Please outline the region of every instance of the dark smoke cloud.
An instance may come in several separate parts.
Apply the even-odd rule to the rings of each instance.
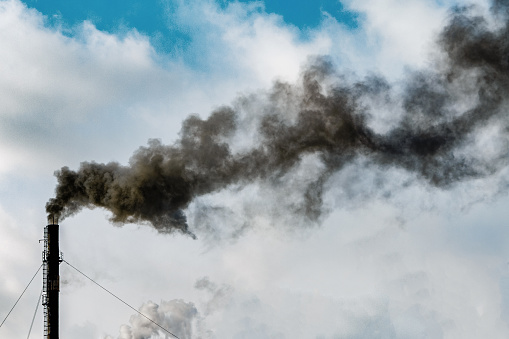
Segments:
[[[322,199],[330,178],[357,159],[365,158],[368,166],[403,169],[435,187],[448,188],[460,181],[492,175],[507,165],[507,99],[509,92],[509,1],[493,1],[492,11],[499,20],[498,25],[489,24],[486,18],[473,15],[472,8],[465,7],[453,9],[449,23],[437,38],[438,54],[433,68],[409,73],[402,85],[392,85],[379,76],[370,76],[358,81],[352,81],[339,74],[327,57],[317,57],[303,70],[299,84],[276,83],[268,93],[239,98],[237,105],[216,109],[205,121],[194,115],[184,120],[179,140],[172,145],[164,145],[158,140],[149,140],[149,145],[136,150],[127,167],[116,163],[101,164],[85,161],[77,171],[65,167],[56,172],[58,183],[55,196],[46,205],[47,214],[62,219],[75,213],[84,207],[103,207],[112,213],[111,221],[118,223],[148,222],[161,232],[179,231],[190,234],[183,210],[197,197],[231,187],[267,181],[276,187],[286,174],[298,167],[305,156],[316,155],[321,163],[320,171],[301,193],[304,203],[293,211],[316,221],[322,215]],[[399,120],[383,133],[372,126],[380,101],[387,103]],[[500,145],[488,155],[482,154],[477,139],[489,128],[496,128],[500,133],[495,139]],[[254,138],[250,147],[238,147],[234,141],[240,138],[242,133],[247,133]],[[245,114],[255,106],[260,109],[254,114]]]

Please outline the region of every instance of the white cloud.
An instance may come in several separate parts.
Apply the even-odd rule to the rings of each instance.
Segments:
[[[376,1],[366,0],[359,0],[355,1],[345,1],[346,8],[360,13],[359,20],[361,28],[352,34],[357,38],[353,40],[339,36],[337,41],[340,45],[332,54],[337,55],[347,54],[346,61],[353,66],[355,71],[368,72],[377,72],[392,80],[396,80],[401,77],[406,67],[419,68],[427,66],[433,49],[433,44],[437,34],[445,22],[447,7],[440,6],[437,2],[414,0],[409,1],[391,0]],[[342,53],[341,49],[347,50]]]
[[[129,95],[135,94],[135,83],[129,80],[135,76],[145,78],[155,71],[150,58],[152,49],[147,40],[133,32],[122,38],[97,31],[90,23],[84,23],[81,32],[81,40],[67,37],[61,32],[44,26],[44,18],[34,10],[29,10],[18,1],[1,1],[1,42],[3,47],[0,56],[3,77],[0,85],[1,91],[3,117],[27,116],[49,124],[58,125],[70,120],[77,120],[109,102],[125,99]]]
[[[18,337],[27,333],[30,320],[25,314],[33,314],[41,288],[40,282],[42,270],[34,277],[41,263],[39,261],[40,255],[37,251],[42,247],[38,246],[37,235],[33,233],[31,229],[22,228],[22,225],[18,224],[15,218],[4,210],[3,206],[0,206],[0,274],[0,289],[1,321],[6,321],[0,329],[0,335],[7,337]],[[17,300],[28,285],[28,289],[16,305]],[[12,309],[12,311],[7,319],[5,318]],[[29,281],[34,278],[29,286]]]
[[[112,111],[125,109],[138,100],[149,97],[160,81],[159,68],[153,62],[150,56],[153,51],[147,40],[134,31],[121,38],[98,31],[88,23],[84,23],[77,38],[66,37],[61,31],[45,27],[43,16],[33,10],[29,10],[18,1],[1,1],[0,6],[0,43],[3,47],[0,53],[0,65],[3,76],[0,80],[0,115],[3,145],[13,145],[6,153],[17,154],[3,160],[11,162],[2,166],[8,168],[38,168],[46,161],[59,163],[52,152],[56,150],[64,152],[63,156],[69,156],[69,146],[79,147],[80,136],[91,138],[91,130],[98,126],[90,126],[88,130],[81,125],[93,119],[99,126],[103,119],[111,119]],[[114,119],[122,119],[126,115],[116,112]],[[64,137],[68,142],[62,147]]]
[[[3,144],[12,146],[4,154],[26,154],[22,156],[5,156],[4,169],[23,169],[41,166],[45,163],[63,164],[66,158],[77,164],[76,149],[84,151],[84,159],[94,156],[98,159],[114,160],[103,151],[113,152],[107,141],[120,137],[134,141],[126,143],[122,158],[125,162],[129,153],[150,137],[168,136],[174,139],[181,120],[190,113],[208,114],[211,107],[230,102],[238,92],[267,86],[277,77],[294,77],[309,53],[327,53],[327,38],[319,37],[308,43],[299,43],[295,28],[288,28],[274,15],[269,16],[237,4],[231,5],[225,12],[208,3],[199,3],[189,8],[183,5],[181,11],[181,20],[187,20],[190,15],[195,22],[186,23],[195,26],[193,53],[206,55],[207,63],[213,66],[209,75],[200,70],[191,70],[184,62],[158,57],[146,37],[133,30],[120,36],[99,31],[88,21],[74,28],[74,36],[68,36],[59,29],[45,26],[45,18],[34,10],[29,10],[19,1],[9,0],[0,2],[1,46],[0,65],[3,76],[0,80],[0,114]],[[27,158],[31,159],[32,165],[27,167]],[[99,151],[92,155],[92,148]],[[195,10],[203,14],[197,17]],[[67,140],[63,146],[60,140]]]
[[[307,59],[309,55],[327,54],[330,48],[330,38],[320,32],[314,32],[307,41],[300,41],[298,29],[285,24],[279,15],[261,13],[255,9],[247,9],[238,3],[232,3],[224,13],[213,12],[209,14],[209,20],[219,24],[222,34],[222,39],[233,55],[228,56],[236,61],[243,70],[254,73],[255,78],[262,84],[269,85],[276,77],[288,81],[294,82],[303,64]]]
[[[193,329],[193,338],[204,337],[217,338],[241,336],[251,338],[276,336],[280,337],[367,338],[403,338],[424,336],[430,338],[474,338],[486,336],[502,338],[509,334],[509,327],[502,313],[497,256],[479,256],[458,251],[454,239],[444,240],[444,229],[451,228],[443,217],[424,214],[411,220],[411,224],[404,226],[396,220],[401,212],[388,204],[377,204],[352,211],[339,211],[328,220],[326,226],[303,240],[278,231],[250,232],[235,243],[211,250],[204,257],[220,255],[214,262],[214,279],[196,277],[198,294],[194,293],[193,302],[198,316],[187,317],[183,323],[199,318],[200,326]]]
[[[309,36],[306,40],[302,40],[298,29],[285,23],[282,17],[276,14],[266,14],[262,2],[251,2],[247,3],[231,2],[223,9],[214,1],[203,0],[179,4],[176,19],[178,26],[188,30],[192,40],[190,44],[193,53],[200,53],[199,57],[191,53],[194,59],[198,59],[200,65],[220,78],[232,79],[238,84],[253,90],[268,86],[277,78],[291,81],[295,81],[303,64],[307,59],[309,55],[326,54],[330,51],[330,37],[319,31],[309,32]]]

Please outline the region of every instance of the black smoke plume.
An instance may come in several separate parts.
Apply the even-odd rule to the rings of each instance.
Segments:
[[[509,1],[497,0],[492,5],[494,22],[473,14],[472,7],[454,8],[449,23],[438,37],[436,60],[433,67],[407,74],[403,85],[392,85],[380,76],[371,76],[359,81],[349,80],[337,72],[328,57],[317,57],[303,70],[299,84],[277,82],[268,93],[238,99],[238,105],[216,109],[205,121],[193,115],[183,122],[179,140],[172,145],[164,145],[155,139],[135,152],[127,167],[114,162],[105,164],[84,161],[77,171],[65,167],[56,172],[58,183],[55,196],[46,205],[47,214],[62,219],[75,213],[84,207],[103,207],[112,213],[111,221],[121,223],[148,222],[161,232],[179,231],[190,234],[183,211],[195,197],[237,185],[266,181],[275,183],[300,164],[303,157],[311,154],[318,157],[322,165],[320,172],[302,193],[304,204],[298,211],[313,221],[321,216],[322,197],[330,177],[358,158],[367,159],[368,165],[384,168],[401,168],[436,187],[447,188],[460,181],[494,174],[507,165],[509,70]],[[478,138],[491,128],[497,130],[498,147],[487,156],[479,148]],[[372,126],[380,105],[393,111],[394,123],[383,132]],[[250,147],[237,147],[235,142],[247,129],[254,139]],[[246,108],[254,100],[259,108],[257,114],[245,114]]]

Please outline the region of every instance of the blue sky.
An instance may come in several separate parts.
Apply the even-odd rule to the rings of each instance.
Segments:
[[[452,6],[471,4],[469,0],[382,0],[229,2],[209,0],[177,1],[86,1],[0,0],[0,316],[2,320],[42,260],[40,240],[46,223],[45,203],[53,196],[57,182],[53,172],[66,165],[75,171],[83,161],[129,165],[131,154],[154,138],[169,146],[179,139],[182,122],[192,114],[205,119],[216,109],[229,106],[239,114],[239,131],[228,139],[232,150],[250,149],[262,140],[257,124],[269,111],[289,125],[300,113],[296,100],[304,92],[302,70],[319,56],[331,61],[338,74],[320,80],[325,95],[331,83],[349,84],[376,75],[392,86],[391,93],[375,92],[362,97],[363,117],[377,133],[384,134],[399,123],[406,101],[399,95],[412,73],[439,69],[444,58],[436,44],[437,36],[448,22]],[[119,225],[110,223],[111,212],[101,208],[87,209],[60,222],[61,248],[65,259],[143,312],[155,315],[187,339],[272,338],[500,338],[509,338],[509,294],[508,167],[499,168],[494,175],[439,189],[401,168],[378,168],[361,155],[328,179],[323,194],[324,215],[317,224],[286,214],[300,205],[305,186],[325,167],[320,154],[311,153],[299,158],[294,168],[277,183],[262,180],[198,196],[184,209],[197,240],[179,234],[160,234],[147,223]],[[156,330],[67,266],[61,265],[61,337],[77,339],[111,339],[160,338]],[[41,287],[40,274],[0,331],[0,338],[17,338],[26,336]],[[504,158],[507,141],[502,125],[492,124],[470,138],[479,159]],[[451,98],[463,98],[446,109],[466,111],[477,99],[476,93],[464,96],[475,82],[465,81],[452,90]],[[474,10],[492,20],[490,0],[475,0]],[[39,308],[31,338],[42,338],[42,314]],[[412,127],[433,123],[416,109]],[[274,83],[280,91],[282,102],[272,102]],[[470,149],[460,149],[456,157]]]
[[[151,41],[158,50],[164,53],[172,53],[176,48],[185,50],[192,38],[185,27],[181,27],[173,21],[174,12],[180,5],[181,1],[111,1],[107,2],[101,1],[72,2],[66,1],[47,1],[29,0],[24,2],[30,7],[36,9],[46,16],[50,25],[62,25],[70,29],[86,20],[91,21],[98,29],[110,32],[121,32],[133,28],[150,37]],[[300,29],[304,38],[307,30],[315,28],[321,24],[324,12],[333,17],[339,22],[352,29],[357,28],[357,13],[345,9],[341,2],[333,0],[309,1],[284,1],[275,0],[258,3],[263,4],[263,11],[281,16],[285,23],[294,25]],[[218,5],[224,8],[231,2],[219,0]],[[252,1],[239,1],[243,3],[252,3]]]
[[[107,2],[99,1],[76,2],[60,1],[47,1],[30,0],[24,1],[28,6],[36,9],[50,18],[56,16],[69,25],[73,25],[89,19],[101,30],[114,31],[123,26],[134,28],[149,35],[159,32],[169,36],[172,32],[168,33],[169,19],[168,15],[172,8],[179,5],[179,1],[111,1]],[[340,1],[329,0],[313,1],[289,1],[274,0],[263,2],[266,12],[281,15],[286,23],[294,25],[302,29],[315,27],[321,23],[322,12],[326,12],[349,27],[356,27],[356,13],[346,10]],[[229,1],[218,1],[219,5],[226,6]],[[239,1],[244,4],[253,1]]]

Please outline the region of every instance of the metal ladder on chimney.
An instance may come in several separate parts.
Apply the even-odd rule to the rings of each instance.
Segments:
[[[48,254],[48,227],[44,227],[44,249],[42,254],[43,268],[43,287],[42,304],[44,307],[44,323],[43,328],[44,334],[44,338],[47,338],[49,334],[48,318],[47,297],[48,288],[47,283],[47,276],[48,264],[47,260]]]

